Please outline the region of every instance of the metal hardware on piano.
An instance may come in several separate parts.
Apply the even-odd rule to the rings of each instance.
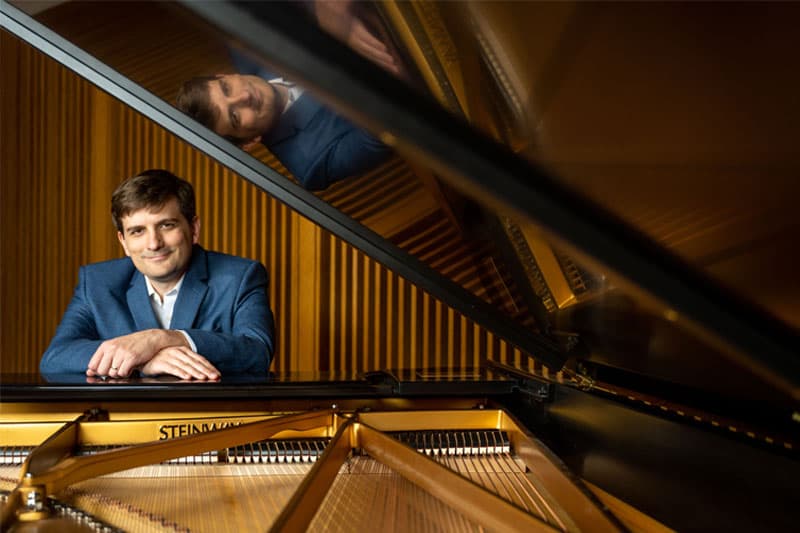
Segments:
[[[578,481],[508,412],[478,394],[482,387],[471,385],[473,395],[462,398],[346,399],[313,400],[310,411],[291,413],[291,399],[281,410],[289,414],[220,412],[208,417],[217,402],[205,402],[201,409],[178,401],[164,402],[151,412],[125,412],[125,406],[105,401],[106,409],[90,409],[66,424],[57,421],[24,423],[42,416],[30,404],[6,404],[1,434],[6,447],[1,451],[6,525],[65,520],[76,513],[96,529],[147,530],[167,525],[167,529],[222,531],[231,519],[250,528],[363,530],[422,525],[469,530],[484,528],[503,530],[616,530],[619,525],[584,485]],[[493,381],[510,392],[516,381],[498,376]],[[13,486],[22,461],[22,478],[17,488]],[[368,510],[379,508],[385,513],[379,517]],[[337,404],[337,409],[321,409],[324,404]],[[203,510],[213,508],[212,517]]]
[[[371,336],[368,341],[325,341],[336,356],[309,351],[291,360],[293,370],[332,370],[310,378],[282,372],[257,380],[227,378],[219,384],[174,384],[167,380],[75,384],[73,378],[2,375],[0,433],[4,526],[144,530],[443,530],[788,530],[795,526],[798,503],[798,293],[795,207],[800,80],[795,64],[797,5],[549,2],[379,2],[376,13],[387,37],[410,69],[412,88],[388,76],[324,34],[309,30],[290,7],[271,2],[63,3],[33,19],[20,12],[26,2],[2,2],[4,52],[13,74],[4,77],[3,88],[29,106],[4,105],[4,133],[18,128],[27,140],[44,138],[19,109],[63,126],[73,115],[52,112],[53,87],[84,77],[149,126],[156,125],[192,145],[176,155],[131,124],[124,158],[150,162],[142,153],[191,169],[200,151],[312,223],[359,261],[343,260],[338,278],[356,278],[357,262],[373,260],[403,282],[368,287],[394,305],[406,330],[370,323],[366,296],[347,300],[353,315],[317,316]],[[179,66],[208,61],[221,35],[235,40],[398,149],[401,156],[386,169],[318,196],[301,189],[270,167],[193,123],[160,98],[171,99]],[[41,161],[53,155],[33,141],[9,157],[21,183],[4,179],[4,216],[19,198],[59,198],[40,182]],[[117,107],[95,95],[103,104],[83,117],[105,134],[74,153],[101,164]],[[162,31],[150,31],[155,48],[119,47],[117,39],[141,40],[133,22],[152,24],[157,17]],[[213,200],[223,206],[256,205],[237,196],[238,181]],[[89,203],[92,196],[45,175],[71,201]],[[41,60],[45,54],[65,67],[51,77]],[[34,204],[31,227],[51,229]],[[293,324],[282,333],[301,338],[306,331]],[[23,294],[39,278],[20,276]],[[184,38],[202,51],[175,50]],[[41,300],[22,294],[23,310]],[[86,103],[64,97],[71,112]],[[3,270],[16,259],[3,248]],[[148,63],[171,57],[168,70]],[[214,233],[223,242],[230,238],[227,226]],[[424,293],[436,310],[412,297]],[[433,331],[423,344],[417,329]]]

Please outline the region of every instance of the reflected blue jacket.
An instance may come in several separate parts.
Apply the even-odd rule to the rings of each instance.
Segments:
[[[392,153],[391,149],[369,134],[322,105],[304,91],[300,96],[279,119],[276,125],[262,137],[261,141],[299,181],[304,188],[311,190],[323,190],[332,183],[370,170],[390,157]],[[233,47],[230,52],[238,73],[258,76],[268,80],[277,77]]]

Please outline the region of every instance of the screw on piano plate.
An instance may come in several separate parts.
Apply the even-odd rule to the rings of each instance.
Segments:
[[[38,512],[44,510],[44,501],[42,493],[38,490],[34,489],[28,491],[26,497],[26,506],[29,511],[34,511]]]

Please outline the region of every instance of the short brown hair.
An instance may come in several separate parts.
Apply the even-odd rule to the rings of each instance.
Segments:
[[[183,216],[191,223],[196,217],[196,207],[194,190],[191,184],[166,170],[158,169],[152,169],[144,171],[133,177],[127,179],[118,186],[112,195],[111,209],[112,219],[117,231],[123,231],[122,218],[141,209],[151,207],[161,207],[172,198],[176,198]]]
[[[184,82],[180,88],[176,97],[176,107],[181,111],[214,132],[215,126],[219,117],[219,108],[211,103],[209,92],[209,83],[218,79],[220,76],[201,76],[194,77]],[[223,137],[238,146],[247,140],[238,138],[234,136],[227,135]]]

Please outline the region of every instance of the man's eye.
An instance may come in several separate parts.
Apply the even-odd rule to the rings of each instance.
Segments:
[[[229,96],[230,92],[230,89],[228,83],[224,81],[220,81],[220,85],[223,93],[225,96]]]
[[[166,222],[161,224],[162,228],[170,229],[171,228],[175,227],[175,223],[173,222]]]
[[[239,124],[239,118],[238,114],[234,112],[234,113],[231,114],[231,121],[232,125],[234,128],[238,128]]]
[[[129,230],[128,234],[132,236],[136,236],[141,234],[143,230],[139,229],[132,229],[134,230]]]

